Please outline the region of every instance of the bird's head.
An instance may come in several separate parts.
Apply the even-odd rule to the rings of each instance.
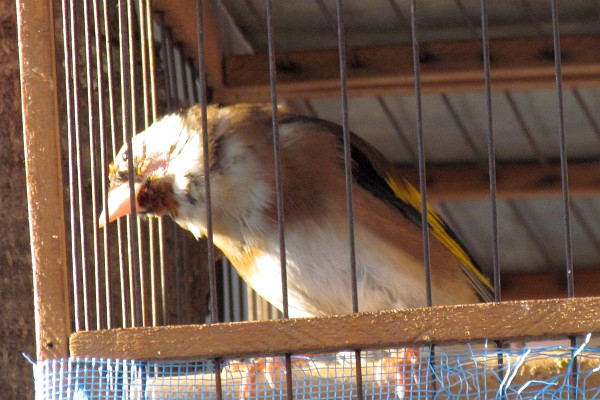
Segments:
[[[171,114],[156,122],[144,131],[131,138],[131,150],[124,144],[109,167],[109,175],[110,187],[108,197],[108,208],[102,213],[99,223],[102,228],[106,220],[105,212],[109,222],[132,212],[130,197],[132,188],[129,179],[132,170],[136,209],[139,213],[157,216],[176,216],[180,207],[178,199],[182,186],[189,186],[182,180],[188,180],[193,176],[201,175],[202,152],[198,134],[190,130],[181,114]]]
[[[200,108],[196,106],[184,112],[165,116],[144,131],[132,137],[130,152],[126,144],[122,147],[109,168],[110,185],[107,210],[100,216],[100,226],[132,213],[131,194],[133,190],[137,213],[153,216],[170,216],[180,225],[198,237],[206,232],[205,176],[201,129],[202,122]],[[208,110],[209,162],[213,204],[213,217],[218,217],[220,226],[229,231],[234,224],[256,225],[263,208],[272,205],[272,178],[270,170],[272,156],[257,154],[256,148],[272,149],[266,145],[254,146],[270,138],[270,120],[268,114],[258,124],[252,116],[257,112],[255,108],[241,107],[219,108],[211,105]],[[133,171],[133,189],[129,180],[130,171]],[[265,127],[254,132],[248,126]]]

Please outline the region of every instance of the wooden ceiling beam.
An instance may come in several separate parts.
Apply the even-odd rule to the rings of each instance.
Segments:
[[[512,300],[532,300],[556,298],[567,298],[567,277],[566,272],[554,271],[552,272],[510,273],[502,274],[502,299],[507,301]],[[600,296],[600,268],[581,270],[575,268],[574,275],[574,281],[575,295],[579,297]]]
[[[153,0],[152,5],[154,14],[163,13],[165,26],[172,29],[174,40],[181,48],[185,58],[191,59],[196,67],[198,67],[198,45],[197,0],[180,0],[175,2],[166,0]],[[214,93],[220,93],[223,85],[223,73],[222,69],[223,61],[222,50],[218,30],[215,6],[213,2],[208,0],[202,0],[205,68],[208,86],[213,89]]]
[[[523,163],[519,164],[498,164],[497,169],[497,198],[516,198],[557,197],[562,195],[560,164],[554,163],[547,165],[542,165],[534,163]],[[426,171],[427,179],[428,198],[432,201],[455,200],[484,200],[489,198],[490,193],[488,171],[482,166],[428,166]],[[569,190],[572,197],[600,196],[600,161],[571,161],[569,165]],[[418,170],[414,168],[400,168],[401,172],[415,185],[419,182]]]
[[[528,37],[490,40],[492,90],[516,90],[549,88],[555,85],[555,69],[551,38]],[[389,46],[356,48],[348,49],[348,92],[354,96],[370,96],[414,93],[412,50],[409,44]],[[461,91],[483,91],[484,84],[481,43],[477,41],[462,41],[421,43],[421,85],[423,93],[439,93]],[[338,97],[340,91],[338,49],[287,52],[278,54],[277,88],[279,99],[328,97]],[[269,101],[269,87],[268,58],[266,54],[229,57],[225,62],[224,86],[220,89],[220,98],[230,103]],[[600,85],[600,35],[566,35],[561,38],[563,83],[565,87]]]
[[[218,13],[211,1],[203,0],[206,67],[209,86],[213,89],[214,100],[225,103],[269,101],[269,88],[268,58],[266,54],[235,56],[224,59],[218,32]],[[490,39],[492,84],[492,90],[517,90],[547,88],[555,86],[554,61],[551,38],[527,37],[526,38]],[[412,50],[409,44],[387,46],[352,48],[348,50],[348,94],[355,96],[369,96],[414,93]],[[458,91],[483,91],[483,70],[480,40],[421,43],[421,84],[423,93],[440,93]],[[277,71],[278,93],[279,99],[291,99],[340,96],[338,49],[285,52],[277,54],[278,66]],[[561,38],[563,83],[565,87],[600,85],[600,54],[596,49],[600,48],[600,35],[566,35]],[[167,26],[178,27],[173,32],[176,41],[180,43],[186,57],[197,60],[197,39],[196,0],[183,0],[176,5],[164,0],[152,0],[154,11],[163,12]]]

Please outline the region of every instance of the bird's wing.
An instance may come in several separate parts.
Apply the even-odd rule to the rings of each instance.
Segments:
[[[355,182],[381,200],[397,209],[408,219],[419,226],[422,226],[422,204],[420,192],[409,182],[376,150],[357,136],[353,136],[351,153],[353,165],[352,170]],[[467,251],[456,235],[429,203],[427,207],[428,213],[427,217],[430,231],[436,239],[460,260],[462,270],[465,274],[483,301],[493,301],[493,286],[485,276],[481,273],[481,269]]]
[[[389,205],[401,213],[410,221],[420,227],[422,226],[421,217],[422,205],[420,192],[410,183],[374,148],[356,135],[352,135],[351,142],[352,174],[355,183],[385,203]],[[444,221],[432,206],[428,204],[428,222],[430,231],[436,239],[452,253],[460,261],[461,269],[483,301],[493,301],[493,287],[489,281],[481,272],[480,268],[467,251],[456,235]],[[293,115],[284,117],[278,122],[281,124],[297,122],[305,122],[317,125],[337,136],[341,145],[342,141],[342,131],[339,125],[315,118]]]

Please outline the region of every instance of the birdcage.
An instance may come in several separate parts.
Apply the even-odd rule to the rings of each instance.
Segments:
[[[313,1],[205,0],[192,1],[18,0],[23,112],[37,336],[36,399],[370,398],[596,398],[600,392],[600,350],[594,347],[594,333],[600,331],[600,279],[596,264],[600,245],[597,217],[599,117],[592,111],[600,106],[600,7],[594,2],[523,1],[514,3],[479,1],[319,0]],[[285,305],[279,312],[246,286],[227,259],[214,248],[210,229],[200,242],[166,218],[140,218],[134,213],[100,229],[100,211],[107,208],[109,164],[121,146],[165,113],[199,103],[205,117],[208,103],[234,104],[242,102],[284,104],[295,112],[340,123],[345,137],[351,129],[381,150],[421,192],[419,209],[427,216],[430,201],[476,257],[495,288],[492,301],[475,305],[433,305],[430,280],[426,281],[425,307],[361,313],[354,279],[352,314],[291,319]],[[421,221],[425,276],[429,276],[431,226]],[[349,255],[354,253],[352,190],[346,196]],[[285,246],[285,216],[282,204],[277,208],[280,245]],[[345,158],[347,182],[352,182],[351,159]],[[356,264],[347,265],[356,278]]]

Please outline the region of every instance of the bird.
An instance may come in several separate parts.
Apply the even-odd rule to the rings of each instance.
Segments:
[[[124,144],[109,167],[108,207],[100,216],[100,226],[131,213],[134,204],[138,215],[168,216],[199,239],[207,234],[205,179],[210,181],[213,242],[231,262],[241,277],[260,295],[279,309],[283,308],[273,137],[274,113],[278,129],[289,317],[304,317],[353,313],[352,289],[342,127],[332,122],[296,113],[284,106],[277,106],[275,114],[271,104],[236,104],[227,106],[209,105],[205,109],[208,150],[204,155],[202,143],[202,108],[198,105],[166,115],[131,138],[131,151]],[[422,206],[420,192],[374,146],[350,132],[353,216],[358,311],[376,311],[427,306],[427,288],[422,239]],[[428,205],[427,221],[431,236],[430,252],[431,305],[462,304],[493,300],[493,287],[460,240],[432,206]],[[127,180],[132,166],[134,180]],[[129,201],[132,192],[136,202]],[[204,169],[206,157],[209,170]]]

